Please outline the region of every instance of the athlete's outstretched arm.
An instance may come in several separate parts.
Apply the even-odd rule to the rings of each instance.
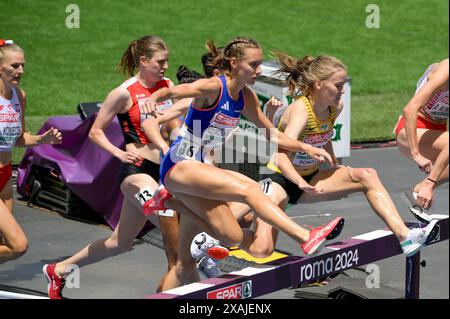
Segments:
[[[266,138],[270,141],[277,144],[280,149],[296,152],[298,151],[307,153],[320,162],[327,162],[331,167],[332,163],[332,158],[324,149],[316,148],[310,145],[291,138],[276,129],[270,121],[263,113],[260,108],[258,100],[254,92],[244,86],[245,102],[245,107],[242,113],[245,116],[257,126],[257,127],[266,129]]]
[[[18,88],[17,89],[19,93],[19,97],[22,107],[22,135],[16,140],[15,146],[24,147],[31,147],[43,144],[52,144],[50,145],[60,144],[62,139],[62,135],[60,131],[56,128],[52,127],[48,130],[42,134],[36,135],[26,132],[25,121],[26,99],[26,95],[24,91]]]
[[[283,152],[277,152],[276,155],[276,165],[281,171],[284,176],[292,182],[296,184],[299,188],[308,193],[312,195],[324,192],[323,191],[323,188],[318,188],[307,183],[301,175],[297,172],[293,166],[291,161],[287,154]]]
[[[216,77],[205,79],[200,79],[194,82],[181,84],[173,87],[159,89],[158,91],[154,92],[150,98],[143,104],[139,106],[141,113],[154,114],[152,115],[158,116],[163,113],[157,111],[157,103],[168,99],[177,100],[188,98],[195,98],[196,106],[201,105],[211,105],[217,98],[221,89],[221,81]]]
[[[159,126],[162,124],[170,121],[184,115],[186,111],[189,107],[192,101],[193,100],[189,98],[185,98],[180,100],[175,103],[169,108],[163,111],[162,115],[155,117],[151,117],[146,119],[141,125],[142,128],[146,137],[150,142],[154,144],[165,154],[169,151],[169,147],[166,142],[161,135]]]
[[[421,187],[417,195],[416,203],[421,207],[427,209],[432,206],[432,202],[434,195],[434,190],[440,183],[444,181],[442,178],[442,174],[449,165],[449,146],[448,141],[446,145],[439,154],[428,177],[424,179],[421,183]],[[447,178],[448,181],[448,175]]]

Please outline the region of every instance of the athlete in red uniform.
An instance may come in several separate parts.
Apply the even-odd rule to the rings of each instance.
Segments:
[[[449,138],[447,125],[449,114],[449,59],[430,65],[417,83],[416,93],[403,109],[403,115],[399,120],[394,130],[397,138],[397,144],[401,153],[413,159],[420,169],[428,175],[413,187],[413,193],[416,198],[417,205],[421,208],[428,209],[432,203],[434,189],[439,185],[448,181],[449,173],[448,165],[449,151]],[[412,209],[413,214],[417,212]]]
[[[44,266],[44,273],[49,281],[48,292],[51,299],[60,299],[65,277],[68,271],[68,266],[74,264],[80,267],[127,251],[131,248],[134,240],[141,230],[148,218],[153,224],[160,225],[168,262],[168,271],[175,264],[177,257],[178,229],[178,222],[176,213],[172,211],[168,216],[153,214],[147,217],[143,215],[140,201],[144,203],[158,186],[160,155],[159,150],[146,139],[140,127],[141,121],[145,119],[146,115],[139,112],[139,105],[145,102],[153,93],[161,88],[173,86],[172,82],[163,76],[168,67],[169,50],[166,44],[161,38],[154,36],[146,36],[131,42],[122,58],[121,63],[122,70],[131,77],[121,85],[110,92],[104,102],[91,129],[89,136],[94,142],[117,158],[123,163],[119,176],[120,186],[124,196],[124,200],[118,225],[109,238],[102,239],[90,244],[73,256],[61,262]],[[104,132],[116,115],[121,125],[126,145],[125,150],[119,149],[109,141]],[[160,109],[171,105],[171,101],[166,101],[160,104]],[[157,291],[163,289],[165,275],[161,280]],[[135,69],[137,73],[133,76]]]

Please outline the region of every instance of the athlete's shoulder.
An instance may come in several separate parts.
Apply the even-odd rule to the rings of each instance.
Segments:
[[[242,90],[246,107],[248,107],[250,105],[259,106],[259,100],[256,93],[251,89],[246,86],[244,86]]]
[[[16,91],[20,99],[21,98],[22,100],[26,100],[26,94],[24,90],[18,87],[16,87]]]
[[[165,77],[162,78],[164,79],[159,80],[156,84],[155,86],[158,88],[169,87],[173,87],[174,85],[174,84],[169,78]]]
[[[436,70],[438,70],[447,74],[448,76],[449,72],[449,59],[447,58],[438,63]]]
[[[305,97],[302,96],[302,97],[296,99],[291,103],[290,107],[294,113],[299,114],[297,113],[305,114],[308,112],[309,100]]]
[[[122,83],[119,87],[122,87],[126,89],[131,86],[134,85],[136,85],[138,82],[136,78],[136,77],[132,76],[134,77],[129,78]]]
[[[26,103],[26,99],[27,97],[25,91],[18,87],[15,87],[15,94],[16,94],[22,109],[22,112],[25,107]]]
[[[344,103],[342,99],[341,99],[337,105],[335,106],[334,106],[336,110],[336,116],[340,114],[343,109],[344,105]]]
[[[109,98],[118,101],[124,101],[130,99],[131,95],[129,91],[127,86],[119,85],[119,86],[110,91],[108,95]]]
[[[200,79],[193,82],[185,85],[197,86],[209,91],[210,90],[220,90],[222,87],[222,82],[219,77],[215,76],[215,77]]]

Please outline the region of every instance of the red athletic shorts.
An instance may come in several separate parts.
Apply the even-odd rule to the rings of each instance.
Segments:
[[[423,117],[417,116],[416,126],[419,128],[429,129],[436,130],[447,131],[447,124],[439,124],[433,123]],[[397,136],[403,128],[405,128],[405,122],[403,116],[400,116],[398,121],[393,131]]]
[[[1,168],[0,169],[0,192],[4,190],[3,189],[6,184],[9,180],[12,175],[12,165],[10,161],[7,165]]]

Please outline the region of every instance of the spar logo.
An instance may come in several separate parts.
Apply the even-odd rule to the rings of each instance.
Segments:
[[[252,297],[252,281],[250,280],[245,282],[234,285],[228,286],[223,288],[208,292],[207,295],[207,299],[244,299]]]

